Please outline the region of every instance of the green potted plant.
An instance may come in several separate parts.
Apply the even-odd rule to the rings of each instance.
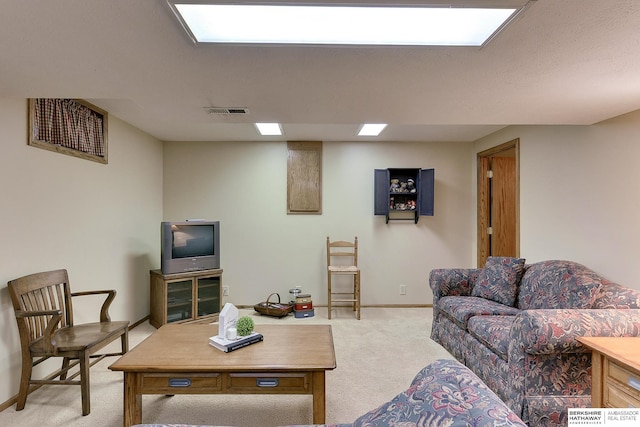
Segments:
[[[248,316],[242,316],[237,320],[236,327],[238,336],[243,337],[241,336],[246,336],[252,333],[254,328],[254,321]]]

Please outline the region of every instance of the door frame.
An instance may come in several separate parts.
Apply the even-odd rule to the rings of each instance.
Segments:
[[[491,204],[489,186],[489,181],[486,176],[486,168],[483,167],[482,159],[486,158],[490,158],[509,150],[514,150],[516,173],[515,171],[516,225],[516,257],[520,257],[520,190],[519,137],[510,141],[477,153],[477,267],[482,268],[490,252],[490,243],[487,231],[489,224],[490,210]]]

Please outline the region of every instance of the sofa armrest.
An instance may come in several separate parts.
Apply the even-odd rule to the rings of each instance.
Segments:
[[[434,300],[434,305],[437,300],[445,296],[470,296],[472,291],[474,282],[482,270],[478,269],[450,268],[448,269],[435,269],[431,271],[429,278],[429,283],[433,292]]]
[[[524,310],[516,316],[510,332],[511,345],[521,346],[520,351],[529,354],[543,354],[576,353],[589,351],[575,339],[586,336],[640,336],[640,309],[615,310],[605,309],[538,309],[536,310]]]

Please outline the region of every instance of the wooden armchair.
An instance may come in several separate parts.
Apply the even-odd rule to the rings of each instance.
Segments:
[[[15,410],[23,410],[29,393],[31,384],[39,386],[46,384],[73,385],[80,385],[82,401],[82,415],[90,414],[90,393],[89,368],[107,356],[121,355],[128,351],[128,321],[111,321],[107,311],[116,294],[115,290],[106,290],[71,293],[66,269],[28,275],[8,282],[8,286],[16,316],[22,349],[22,366],[20,387]],[[76,297],[97,294],[107,294],[106,300],[102,304],[99,322],[77,325],[73,324],[72,297]],[[62,357],[62,368],[43,379],[32,379],[32,368],[51,357]],[[99,350],[119,337],[121,338],[121,353],[94,354]],[[66,378],[69,370],[79,364],[79,370]],[[80,380],[74,380],[79,374]]]

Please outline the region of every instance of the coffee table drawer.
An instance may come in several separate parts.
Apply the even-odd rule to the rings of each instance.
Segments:
[[[311,393],[311,373],[282,373],[278,374],[274,373],[229,373],[227,377],[226,391],[233,393],[298,393]]]
[[[220,374],[191,374],[183,376],[176,374],[143,374],[141,381],[141,393],[152,394],[158,393],[177,394],[186,393],[190,394],[205,393],[213,393],[222,391]]]

